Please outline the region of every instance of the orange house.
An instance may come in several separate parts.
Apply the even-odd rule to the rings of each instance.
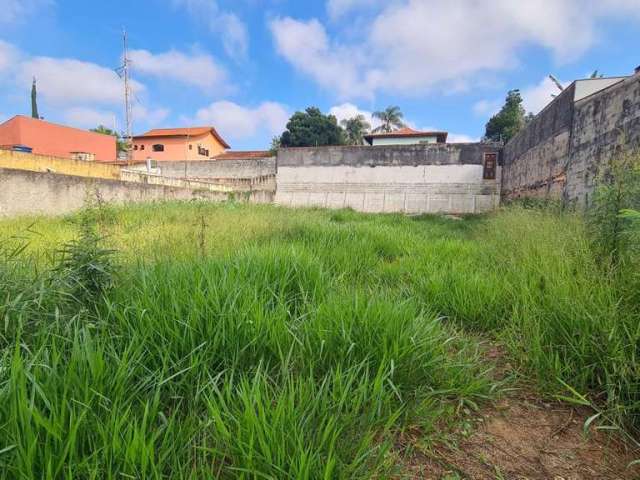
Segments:
[[[143,161],[149,159],[160,161],[181,160],[207,160],[224,152],[229,146],[213,127],[192,127],[188,128],[156,129],[151,130],[142,135],[133,137],[132,155],[133,161]]]
[[[19,146],[23,146],[31,148],[34,154],[68,158],[103,161],[115,161],[117,156],[116,149],[116,140],[114,136],[101,134],[57,124],[25,116],[18,115],[0,125],[0,148],[8,148]]]

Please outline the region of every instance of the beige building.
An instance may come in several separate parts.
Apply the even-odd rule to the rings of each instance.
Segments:
[[[144,161],[148,159],[157,161],[188,160],[193,161],[210,159],[224,153],[229,146],[213,127],[193,127],[189,128],[156,129],[148,131],[144,134],[133,137],[132,155],[133,161]]]

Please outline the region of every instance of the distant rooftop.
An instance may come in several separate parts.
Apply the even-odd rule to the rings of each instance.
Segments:
[[[139,139],[151,137],[195,137],[207,134],[208,133],[212,133],[215,138],[226,148],[231,148],[218,133],[214,127],[205,126],[203,127],[170,128],[158,129],[153,129],[141,135],[134,136],[133,139]]]
[[[445,143],[449,132],[439,131],[420,131],[407,127],[405,127],[391,132],[377,133],[367,135],[363,138],[371,145],[374,139],[381,138],[403,138],[426,137],[437,137],[437,143]]]

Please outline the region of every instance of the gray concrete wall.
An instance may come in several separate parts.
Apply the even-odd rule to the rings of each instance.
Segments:
[[[495,144],[473,143],[461,143],[457,144],[433,144],[427,145],[362,147],[361,146],[309,147],[279,149],[277,157],[277,167],[334,166],[347,166],[362,167],[434,165],[452,165],[469,164],[482,165],[483,159],[482,154],[486,152],[499,152],[499,148]]]
[[[607,166],[612,158],[624,151],[632,151],[640,148],[640,73],[619,83],[575,103],[570,159],[567,166],[567,181],[564,194],[566,199],[580,206],[586,205],[594,189],[595,181],[602,168]]]
[[[0,169],[0,216],[13,216],[38,214],[57,215],[71,212],[83,207],[89,199],[98,197],[107,202],[120,203],[171,200],[181,200],[204,199],[212,201],[225,201],[232,195],[241,200],[245,199],[257,203],[268,203],[273,201],[273,192],[263,190],[251,192],[229,193],[150,184],[37,172],[7,169]]]
[[[569,156],[575,91],[572,85],[534,118],[530,124],[513,138],[503,149],[503,163],[502,196],[509,199],[522,197],[561,198],[566,178],[566,168]]]
[[[278,163],[276,203],[287,206],[316,206],[330,208],[342,208],[349,207],[360,211],[375,212],[438,213],[480,213],[496,208],[499,201],[499,187],[500,170],[498,166],[496,180],[483,180],[483,153],[500,153],[495,145],[474,143],[470,144],[421,145],[384,147],[326,147],[281,149],[278,153]]]
[[[561,200],[566,204],[572,204],[581,207],[585,206],[593,192],[597,176],[613,157],[621,152],[640,148],[640,73],[620,81],[617,80],[603,90],[574,102],[575,94],[572,87],[567,89],[534,119],[532,123],[506,145],[503,152],[502,197],[509,199],[524,197],[534,197]]]
[[[153,172],[163,176],[177,178],[188,178],[204,180],[210,178],[250,178],[276,174],[276,162],[275,157],[268,157],[258,159],[187,161],[163,161],[157,163],[158,169]],[[142,164],[127,168],[143,171],[146,171],[146,165]]]

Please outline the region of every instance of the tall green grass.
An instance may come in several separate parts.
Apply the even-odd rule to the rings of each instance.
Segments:
[[[446,218],[358,214],[350,211],[290,210],[267,206],[219,205],[169,203],[113,209],[97,219],[106,247],[118,250],[114,285],[90,308],[65,301],[68,282],[52,280],[50,271],[60,259],[50,253],[75,236],[74,217],[59,219],[27,219],[4,222],[5,231],[30,239],[29,247],[1,268],[0,401],[0,466],[0,476],[24,478],[367,478],[387,474],[392,458],[388,454],[397,430],[419,424],[426,434],[462,407],[474,407],[494,391],[475,336],[465,332],[482,332],[503,342],[523,374],[531,376],[548,393],[594,404],[608,420],[637,433],[640,402],[638,359],[640,308],[628,285],[637,277],[614,275],[596,260],[582,221],[575,215],[513,207],[491,216],[454,221]]]
[[[42,267],[28,279],[6,271],[7,299],[0,308],[4,323],[0,361],[0,431],[0,475],[13,478],[368,478],[386,471],[394,434],[407,424],[429,428],[456,408],[473,405],[490,395],[492,386],[474,342],[457,332],[421,302],[366,280],[361,270],[342,271],[327,252],[281,238],[298,229],[287,224],[271,239],[202,254],[197,246],[174,260],[169,253],[150,260],[124,260],[111,289],[101,291],[100,302],[68,302],[77,285],[59,275],[83,278],[88,268],[102,273],[104,251],[89,244],[86,255],[65,255],[62,269]],[[390,261],[375,243],[365,254],[372,275],[378,263]],[[80,239],[66,248],[74,250],[87,239]]]

